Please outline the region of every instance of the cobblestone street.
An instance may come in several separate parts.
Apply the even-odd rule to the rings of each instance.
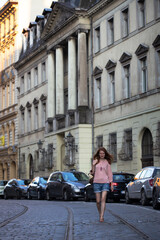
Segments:
[[[123,240],[128,239],[135,240],[148,239],[159,240],[160,234],[159,226],[160,222],[160,211],[156,211],[149,207],[143,207],[139,205],[127,205],[123,203],[115,204],[117,203],[107,203],[104,223],[99,222],[97,210],[94,202],[88,203],[81,201],[71,202],[57,201],[19,200],[21,201],[13,200],[0,200],[1,207],[0,214],[0,240],[33,240],[37,239],[46,240],[89,240],[98,239],[111,240],[118,239]],[[23,214],[20,216],[21,211]]]

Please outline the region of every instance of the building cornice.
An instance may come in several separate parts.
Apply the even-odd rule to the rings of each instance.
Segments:
[[[18,6],[18,1],[12,0],[8,0],[0,9],[0,21],[4,18],[6,18],[9,13],[13,11],[13,10],[16,6],[17,4]]]
[[[91,17],[96,13],[102,9],[106,6],[113,2],[114,1],[116,0],[102,0],[98,2],[92,7],[88,10],[88,16]]]

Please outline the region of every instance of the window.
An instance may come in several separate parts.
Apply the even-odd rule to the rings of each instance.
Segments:
[[[100,108],[101,106],[101,77],[100,77],[96,79],[95,82],[95,108]]]
[[[25,130],[25,114],[23,110],[21,113],[21,133],[24,134]]]
[[[2,89],[2,109],[6,108],[5,107],[5,92],[6,90],[3,86]]]
[[[34,111],[35,109],[34,119],[35,117],[34,121],[35,127],[34,125],[35,129],[38,129],[38,124],[39,126],[38,121],[38,106],[35,106]]]
[[[129,19],[128,12],[128,8],[126,8],[126,9],[122,11],[122,37],[124,37],[128,36],[129,32]]]
[[[34,86],[37,86],[38,84],[38,68],[37,66],[34,70]]]
[[[147,90],[147,58],[145,57],[141,59],[140,58],[141,70],[141,89],[142,93],[145,93]]]
[[[111,103],[114,103],[115,101],[115,72],[110,72],[112,73],[109,73],[110,84],[111,98]]]
[[[31,108],[29,108],[27,114],[27,131],[30,132],[31,130]]]
[[[157,56],[157,62],[156,60],[157,66],[157,85],[160,86],[160,51],[158,51],[156,52]]]
[[[110,152],[113,156],[114,161],[117,161],[117,134],[116,133],[112,133],[110,134],[109,135],[109,140]]]
[[[139,28],[146,26],[145,25],[145,10],[146,12],[145,7],[145,0],[138,0],[138,22]]]
[[[95,48],[96,46],[95,52],[101,51],[100,50],[100,26],[96,28],[95,31]]]
[[[46,81],[46,63],[44,61],[42,64],[42,82]]]
[[[155,0],[155,14],[156,18],[159,18],[160,16],[160,0]]]
[[[28,72],[27,77],[27,90],[30,90],[31,88],[31,72]]]
[[[124,66],[123,70],[124,68],[124,96],[125,98],[129,98],[131,96],[131,92],[130,88],[131,90],[130,77],[130,65],[126,65],[128,66]]]
[[[44,101],[42,104],[42,127],[45,127],[46,117],[46,104]]]
[[[96,137],[96,142],[97,148],[103,147],[103,135],[99,136]]]
[[[130,129],[126,130],[125,131],[125,150],[126,156],[130,159],[132,159],[132,130]]]
[[[12,96],[11,97],[12,104],[15,104],[15,83],[13,81],[11,84],[11,90],[12,88],[11,92]]]
[[[108,45],[110,45],[114,43],[114,19],[112,16],[112,18],[108,20],[108,27],[107,31],[108,35]]]
[[[10,104],[10,85],[7,85],[7,108]]]
[[[22,76],[20,80],[20,93],[23,94],[24,92],[24,76]]]

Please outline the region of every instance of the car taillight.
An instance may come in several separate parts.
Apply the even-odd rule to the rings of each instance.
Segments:
[[[150,186],[153,186],[153,183],[154,179],[150,179],[149,182]]]
[[[118,183],[113,182],[113,184],[112,182],[113,186],[118,186]],[[111,182],[110,185],[111,187]]]

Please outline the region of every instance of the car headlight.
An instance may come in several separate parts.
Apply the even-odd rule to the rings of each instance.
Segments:
[[[79,192],[80,190],[77,186],[73,185],[71,185],[71,187],[75,192]]]

